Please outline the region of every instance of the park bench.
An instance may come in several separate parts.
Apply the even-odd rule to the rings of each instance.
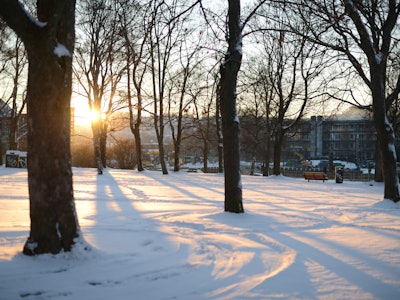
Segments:
[[[188,168],[187,172],[191,172],[196,173],[197,172],[197,168]]]
[[[304,178],[309,181],[312,180],[323,180],[323,183],[326,180],[328,180],[328,177],[326,173],[322,172],[304,172]]]

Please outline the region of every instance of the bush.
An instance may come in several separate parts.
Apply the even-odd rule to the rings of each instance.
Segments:
[[[83,144],[82,143],[73,145],[71,146],[72,166],[75,167],[82,167],[91,168],[96,167],[95,164],[94,155],[94,151],[92,142],[90,140],[90,142]]]
[[[110,167],[114,167],[122,169],[132,169],[136,166],[135,151],[135,147],[133,139],[124,139],[119,141],[113,145],[108,147],[107,152],[107,162]]]

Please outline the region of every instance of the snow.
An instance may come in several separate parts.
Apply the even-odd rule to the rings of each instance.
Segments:
[[[375,56],[376,62],[379,66],[380,65],[382,61],[383,55],[382,53],[376,53]]]
[[[240,33],[238,37],[237,41],[234,48],[236,52],[237,51],[240,55],[243,55],[243,51],[242,47],[243,43],[242,38],[242,34]],[[239,22],[239,28],[242,28],[242,26]]]
[[[32,23],[33,23],[38,27],[42,28],[46,26],[47,26],[48,23],[46,22],[41,22],[32,16],[26,8],[24,4],[20,2],[18,2],[21,8]]]
[[[57,43],[57,45],[54,50],[54,54],[58,57],[62,57],[64,56],[71,57],[71,54],[67,48],[63,44]]]
[[[308,182],[303,179],[280,176],[266,177],[242,176],[245,214],[224,213],[224,177],[220,174],[211,174],[180,172],[163,175],[159,172],[106,169],[103,176],[98,176],[95,169],[74,169],[74,189],[77,213],[84,239],[79,241],[72,252],[55,255],[25,256],[20,253],[29,234],[29,206],[26,170],[7,168],[0,166],[0,299],[52,299],[56,300],[79,299],[320,299],[397,299],[400,294],[400,206],[383,198],[383,184],[372,182],[346,182],[337,185],[334,180]]]

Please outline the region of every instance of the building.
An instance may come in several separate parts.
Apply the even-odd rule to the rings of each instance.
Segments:
[[[372,120],[366,119],[345,119],[327,118],[320,116],[312,116],[310,119],[301,121],[291,133],[287,136],[283,150],[282,161],[286,161],[292,159],[319,159],[323,158],[327,159],[330,155],[334,159],[354,162],[360,164],[375,160],[377,141],[376,132]],[[396,147],[399,158],[400,143],[399,136],[397,133]]]
[[[11,107],[7,103],[0,99],[0,163],[3,162],[1,158],[4,156],[7,150],[16,150],[27,151],[27,118],[26,114],[21,114],[18,119],[17,128],[15,135],[15,140],[17,145],[17,149],[10,149],[10,128],[12,112]]]

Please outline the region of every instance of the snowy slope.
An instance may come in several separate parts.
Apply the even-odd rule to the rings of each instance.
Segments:
[[[383,186],[379,184],[348,182],[337,184],[332,180],[323,183],[283,177],[257,177],[243,176],[245,214],[223,213],[223,176],[219,174],[185,173],[172,173],[166,176],[158,172],[138,173],[134,171],[108,170],[100,177],[94,169],[74,169],[74,184],[77,212],[85,241],[80,241],[73,252],[52,256],[26,257],[19,254],[29,233],[29,207],[26,170],[0,168],[0,299],[116,299],[394,299],[400,299],[400,210],[398,205],[382,199]]]

